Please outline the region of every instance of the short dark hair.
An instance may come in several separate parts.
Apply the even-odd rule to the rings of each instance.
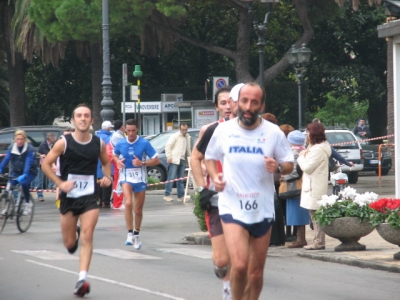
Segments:
[[[187,126],[188,128],[188,124],[184,122],[182,122],[181,124],[180,122],[179,128],[181,128],[183,126]]]
[[[118,121],[117,119],[114,123],[114,130],[118,130],[123,126],[123,122],[122,121],[118,119]]]
[[[73,109],[72,118],[74,118],[75,110],[81,107],[85,107],[89,109],[90,111],[91,118],[93,118],[93,115],[92,110],[87,104],[83,103],[82,103],[75,107],[74,111]]]
[[[130,119],[126,120],[125,126],[126,125],[136,125],[134,126],[138,127],[138,123],[137,120],[133,119]]]
[[[225,86],[219,89],[218,90],[215,95],[214,102],[214,104],[217,108],[219,104],[218,101],[219,94],[225,92],[230,93],[230,92],[232,88],[232,86]]]

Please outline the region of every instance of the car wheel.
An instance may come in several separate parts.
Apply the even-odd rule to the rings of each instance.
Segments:
[[[358,172],[352,172],[348,174],[348,182],[351,184],[356,184],[358,180]]]
[[[148,177],[152,177],[153,179],[158,180],[161,182],[167,181],[166,180],[166,176],[165,172],[161,167],[157,166],[151,166],[153,167],[148,167],[147,170]]]
[[[388,174],[390,170],[391,169],[382,169],[381,171],[381,175],[384,176]],[[378,170],[375,170],[375,172],[378,176],[379,175],[378,172]]]

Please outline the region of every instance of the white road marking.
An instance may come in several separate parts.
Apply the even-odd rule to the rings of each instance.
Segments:
[[[118,249],[94,249],[93,252],[94,253],[111,257],[122,259],[136,259],[140,260],[149,259],[161,259],[161,258],[144,254],[142,254],[138,252],[133,252],[136,251],[133,247],[132,245],[131,249],[133,250],[129,251]]]
[[[165,253],[174,253],[188,256],[195,257],[203,259],[211,259],[211,250],[209,251],[201,250],[186,248],[162,248],[160,249],[155,249],[158,251]]]
[[[91,275],[88,275],[88,277],[93,279],[112,284],[125,287],[131,289],[136,290],[163,297],[168,299],[179,300],[185,300],[185,299],[173,296],[168,294],[150,290],[148,289],[124,283],[109,279]],[[71,274],[77,275],[79,273],[62,268],[43,263],[30,260],[26,260],[29,262],[45,267],[53,269]]]
[[[17,250],[12,250],[12,252],[18,253],[26,255],[31,256],[45,260],[77,260],[80,258],[77,256],[75,256],[68,254],[56,252],[45,250]]]

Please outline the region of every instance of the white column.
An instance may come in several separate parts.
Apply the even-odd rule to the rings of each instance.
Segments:
[[[393,61],[394,99],[394,129],[395,137],[394,135],[396,164],[395,169],[395,188],[396,198],[400,198],[400,133],[400,120],[396,117],[400,115],[400,88],[398,84],[400,81],[400,35],[398,35],[393,37]]]

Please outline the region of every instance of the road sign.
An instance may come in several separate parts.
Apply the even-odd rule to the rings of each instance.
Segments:
[[[131,89],[130,90],[131,94],[131,98],[129,99],[134,100],[138,100],[139,91],[138,90],[138,86],[136,85],[131,85]]]
[[[217,91],[225,86],[229,85],[229,77],[228,77],[217,76],[213,77],[213,94],[212,98],[214,99],[214,97]]]

